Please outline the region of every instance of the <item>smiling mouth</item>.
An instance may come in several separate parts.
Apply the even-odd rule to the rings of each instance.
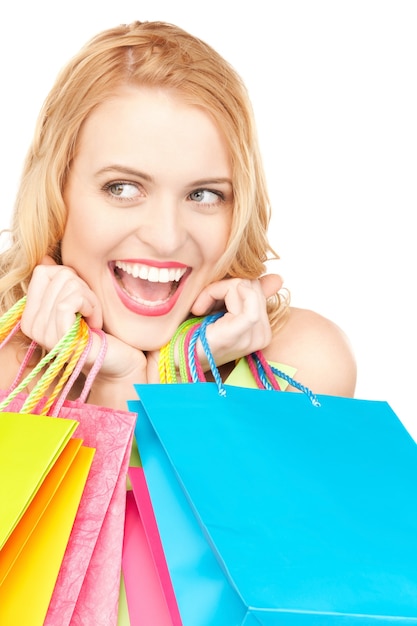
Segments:
[[[187,272],[187,267],[158,267],[140,263],[132,263],[118,260],[113,263],[113,272],[120,287],[131,299],[140,304],[147,306],[155,306],[163,304],[170,300],[177,290],[183,277]]]

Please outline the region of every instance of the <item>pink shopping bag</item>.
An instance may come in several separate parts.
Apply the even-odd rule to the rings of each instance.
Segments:
[[[182,626],[181,620],[158,530],[142,467],[130,467],[129,475],[133,490],[127,493],[125,531],[122,565],[130,620],[132,626]]]

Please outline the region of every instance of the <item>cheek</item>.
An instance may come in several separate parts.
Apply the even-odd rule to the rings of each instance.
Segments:
[[[232,225],[230,219],[227,223],[227,227],[223,227],[223,229],[218,232],[213,234],[213,252],[212,263],[211,280],[220,280],[224,278],[228,275],[232,260],[232,254],[230,249]]]
[[[93,257],[99,253],[108,238],[108,232],[113,230],[106,225],[106,220],[100,219],[100,212],[93,199],[89,198],[84,198],[82,192],[70,193],[64,196],[68,212],[67,222],[65,228],[62,240],[62,258],[64,265],[66,259],[71,259],[72,264],[76,263],[78,258]]]
[[[67,208],[67,220],[62,241],[63,255],[67,255],[82,254],[86,252],[87,247],[93,246],[95,239],[99,241],[101,237],[98,231],[100,226],[96,204],[93,198],[89,197],[84,185],[76,178],[74,174],[70,175],[63,196],[64,201]]]
[[[62,260],[64,264],[68,264],[69,261],[83,253],[85,247],[84,238],[86,229],[88,233],[88,228],[84,223],[84,227],[81,227],[80,221],[75,220],[73,216],[69,216],[65,229],[61,244]]]
[[[223,255],[227,248],[227,246],[230,236],[232,225],[232,221],[231,216],[226,216],[221,219],[211,224],[203,229],[200,238],[202,248],[207,250],[207,256],[210,256],[211,260],[217,261]]]
[[[91,263],[98,254],[100,243],[103,239],[98,231],[97,226],[89,220],[84,219],[82,215],[77,215],[76,211],[69,213],[67,222],[61,244],[61,251],[62,261],[64,265],[69,265],[78,271],[81,267],[86,268],[86,261]]]

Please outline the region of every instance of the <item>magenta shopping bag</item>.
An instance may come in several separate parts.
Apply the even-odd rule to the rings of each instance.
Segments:
[[[181,626],[181,620],[153,510],[142,467],[131,467],[128,472],[133,489],[127,493],[127,502],[122,566],[131,626],[146,626],[154,624],[160,626]]]

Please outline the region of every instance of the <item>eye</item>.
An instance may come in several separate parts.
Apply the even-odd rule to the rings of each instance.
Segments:
[[[207,189],[199,189],[190,193],[189,198],[193,201],[198,203],[207,204],[214,204],[224,199],[223,194],[220,192]]]
[[[107,193],[112,196],[117,198],[124,199],[130,199],[134,198],[139,194],[139,190],[137,185],[130,182],[117,181],[107,184],[104,188]]]

